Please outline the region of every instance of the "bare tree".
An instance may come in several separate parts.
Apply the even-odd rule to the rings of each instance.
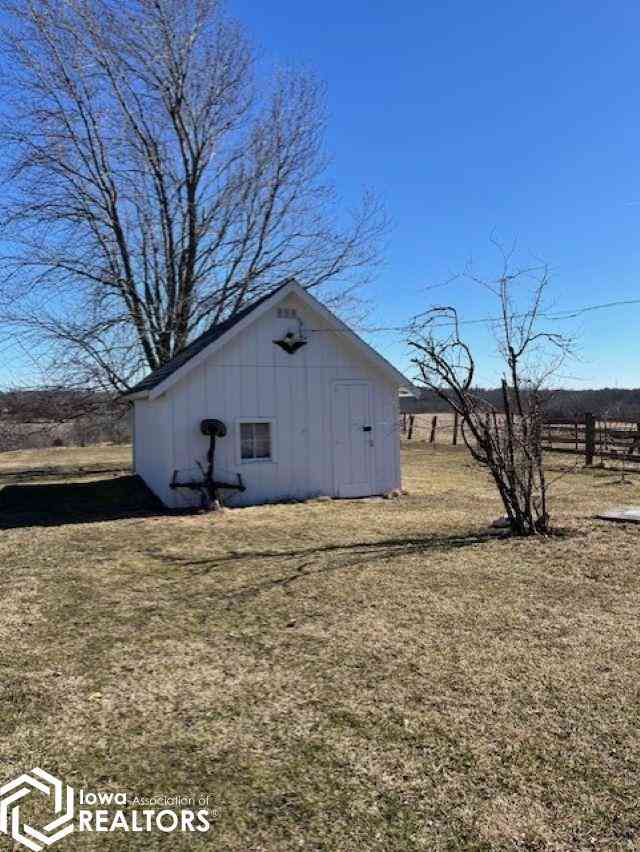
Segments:
[[[10,15],[3,73],[8,107],[2,119],[4,151],[15,152],[0,214],[4,228],[0,286],[9,304],[11,325],[57,354],[57,367],[63,371],[71,365],[74,381],[126,390],[143,369],[154,369],[166,362],[202,329],[240,310],[244,303],[294,276],[306,289],[339,283],[339,296],[361,283],[371,270],[386,223],[380,207],[370,193],[347,217],[325,177],[323,89],[311,74],[286,70],[259,79],[253,49],[241,26],[222,12],[218,0],[0,0],[1,10]]]
[[[417,354],[413,361],[425,386],[433,391],[458,414],[465,443],[474,459],[488,469],[501,497],[512,531],[518,535],[545,534],[550,531],[547,482],[543,463],[542,430],[544,403],[550,396],[544,391],[548,380],[568,352],[568,338],[540,327],[544,319],[543,300],[549,281],[547,268],[510,270],[510,255],[505,253],[502,273],[496,281],[486,281],[470,275],[475,282],[488,289],[497,299],[498,313],[493,326],[504,369],[501,385],[501,405],[494,405],[474,392],[477,366],[471,346],[463,337],[458,311],[453,307],[435,307],[415,319],[411,328],[409,344]],[[518,309],[515,293],[517,286],[534,280],[530,300],[524,309]]]

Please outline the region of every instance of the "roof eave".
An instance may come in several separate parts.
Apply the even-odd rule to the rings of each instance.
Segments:
[[[269,310],[275,302],[280,300],[290,293],[299,290],[304,291],[297,283],[292,281],[284,287],[280,288],[255,309],[209,345],[204,348],[196,355],[187,361],[174,372],[149,391],[149,398],[153,400],[161,396],[173,385],[207,359],[211,354],[224,346],[230,340]]]
[[[150,394],[150,390],[145,390],[141,391],[136,391],[125,393],[121,395],[121,399],[127,400],[132,402],[148,398]]]

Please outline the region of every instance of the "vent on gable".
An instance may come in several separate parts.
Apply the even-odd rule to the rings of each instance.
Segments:
[[[292,308],[277,308],[277,316],[280,318],[284,318],[289,319],[297,317],[297,313],[296,309]]]

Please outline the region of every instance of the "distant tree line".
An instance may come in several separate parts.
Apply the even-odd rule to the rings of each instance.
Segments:
[[[640,421],[640,389],[601,388],[580,390],[564,389],[542,391],[545,398],[545,415],[551,419],[579,417],[589,412],[601,419],[616,419],[635,422]],[[418,398],[405,397],[401,401],[401,410],[410,413],[436,413],[450,411],[448,404],[433,391],[423,388]],[[502,389],[478,388],[473,389],[474,394],[497,409],[502,411]]]
[[[127,405],[107,394],[84,390],[70,390],[62,388],[42,388],[34,390],[17,390],[0,393],[0,452],[52,446],[82,446],[99,443],[127,443],[131,437]]]
[[[112,395],[86,390],[73,390],[54,388],[0,392],[0,452],[12,450],[60,445],[80,446],[101,443],[127,443],[131,438],[127,403],[113,399]],[[573,418],[591,411],[597,418],[635,422],[640,422],[640,389],[605,389],[545,391],[545,415],[551,419]],[[418,397],[403,397],[400,402],[401,410],[410,413],[435,413],[452,411],[446,402],[432,391],[423,388]],[[473,393],[500,411],[502,411],[502,389],[474,388]]]

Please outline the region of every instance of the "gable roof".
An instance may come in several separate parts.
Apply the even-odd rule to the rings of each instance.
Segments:
[[[173,384],[193,369],[214,351],[224,345],[238,333],[281,300],[294,293],[314,309],[320,311],[324,317],[342,330],[370,361],[374,361],[401,386],[412,388],[412,384],[392,365],[364,341],[325,306],[311,295],[295,281],[288,281],[255,300],[233,316],[214,326],[194,340],[171,360],[148,375],[123,396],[126,398],[151,396],[155,398],[163,393]]]
[[[127,397],[153,389],[208,346],[213,343],[247,316],[263,303],[285,287],[290,282],[286,282],[253,301],[231,317],[215,325],[194,340],[169,361],[149,374],[123,396]]]

